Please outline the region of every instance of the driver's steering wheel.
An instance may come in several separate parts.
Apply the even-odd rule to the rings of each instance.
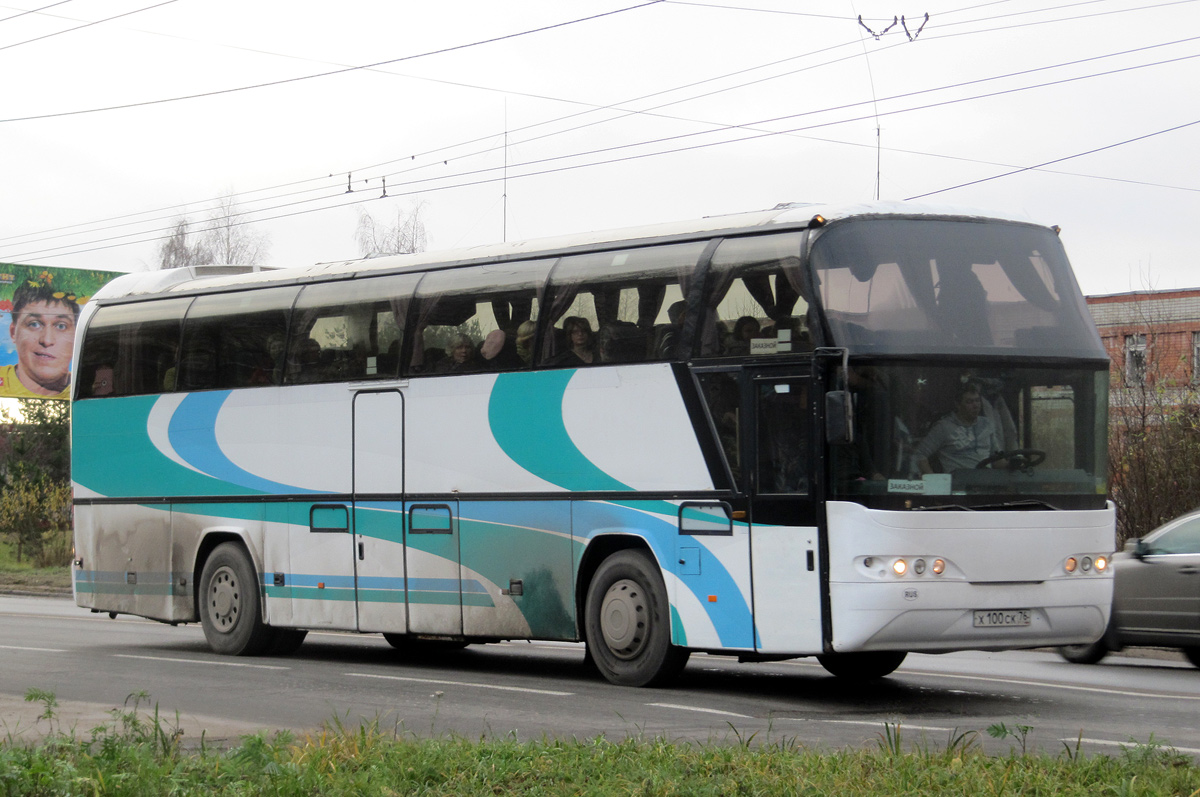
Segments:
[[[1037,449],[1017,449],[997,452],[980,461],[975,468],[984,468],[993,463],[1002,460],[1008,460],[1008,469],[1026,471],[1043,463],[1046,458],[1046,451]]]

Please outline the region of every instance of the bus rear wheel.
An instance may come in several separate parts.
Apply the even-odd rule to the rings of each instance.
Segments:
[[[226,542],[216,547],[206,562],[202,572],[200,584],[200,614],[202,626],[209,645],[215,652],[226,655],[257,655],[267,651],[276,636],[273,630],[262,622],[260,597],[254,568],[246,551],[239,543]]]
[[[588,652],[595,666],[606,679],[615,684],[629,686],[644,686],[664,683],[679,674],[686,664],[690,652],[670,644],[670,611],[664,584],[655,564],[644,552],[625,550],[611,555],[600,564],[589,586],[585,602],[585,630]]]
[[[835,653],[816,656],[818,661],[830,673],[840,678],[862,681],[882,678],[894,672],[906,658],[907,652],[886,652]]]

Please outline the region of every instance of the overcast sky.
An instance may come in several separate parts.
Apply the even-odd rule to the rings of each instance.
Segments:
[[[419,203],[432,250],[772,207],[781,202],[838,202],[911,198],[1026,214],[1037,222],[1059,225],[1085,294],[1200,286],[1200,4],[1195,0],[1091,0],[1087,2],[849,0],[601,1],[197,0],[0,0],[0,261],[128,271],[156,262],[159,238],[180,214],[202,222],[217,197],[231,193],[269,243],[268,264],[300,265],[359,256],[353,233],[361,210],[384,220]]]

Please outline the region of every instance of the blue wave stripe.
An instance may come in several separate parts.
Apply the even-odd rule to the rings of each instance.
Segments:
[[[188,463],[199,470],[222,481],[265,494],[294,494],[315,493],[316,491],[276,482],[249,472],[232,462],[222,450],[216,436],[217,419],[223,405],[230,396],[232,391],[210,391],[190,394],[177,407],[169,422],[168,438],[175,452]]]

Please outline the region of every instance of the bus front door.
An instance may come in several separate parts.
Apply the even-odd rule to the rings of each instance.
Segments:
[[[403,632],[407,630],[404,529],[404,397],[398,390],[357,392],[354,399],[354,432],[353,481],[354,497],[353,550],[358,630],[370,632]]]
[[[760,653],[821,653],[823,647],[820,553],[816,506],[820,467],[814,444],[817,413],[816,394],[811,375],[792,371],[786,376],[766,371],[752,374],[748,384],[752,393],[753,419],[744,448],[746,469],[750,471],[753,502],[750,539],[756,637],[755,646]]]

